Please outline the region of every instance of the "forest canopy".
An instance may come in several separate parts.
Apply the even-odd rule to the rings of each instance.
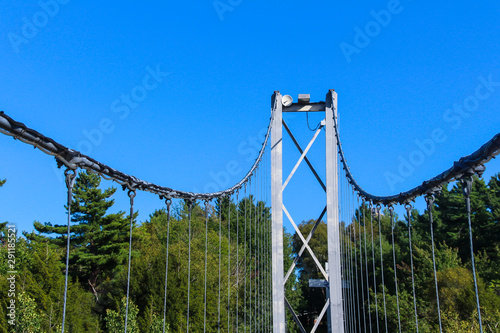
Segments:
[[[163,328],[164,304],[167,332],[185,331],[189,291],[189,330],[213,332],[245,327],[251,331],[271,327],[271,236],[270,207],[253,195],[236,196],[208,203],[175,202],[168,211],[164,206],[155,211],[142,224],[136,221],[137,215],[132,216],[133,236],[128,330],[132,332],[161,332]],[[123,330],[126,304],[128,248],[130,217],[124,212],[109,214],[116,188],[101,188],[100,177],[90,172],[80,172],[76,180],[71,207],[71,237],[67,315],[66,326],[69,332],[114,332]],[[384,208],[379,216],[367,206],[360,205],[355,208],[353,216],[341,221],[342,246],[358,261],[344,277],[353,286],[364,287],[364,297],[358,295],[355,304],[359,308],[348,310],[366,320],[361,325],[378,324],[384,329],[385,314],[389,331],[398,331],[398,311],[403,331],[413,331],[415,326],[410,259],[408,222]],[[67,226],[34,221],[34,230],[16,236],[17,302],[16,327],[23,332],[55,332],[61,330],[66,254]],[[461,184],[456,183],[445,187],[432,208],[436,266],[442,324],[444,331],[469,332],[478,330],[467,218]],[[500,176],[496,175],[489,180],[474,178],[471,200],[474,251],[483,325],[488,333],[498,331],[500,320]],[[433,255],[428,211],[411,210],[412,245],[419,332],[439,332],[439,325],[434,282]],[[286,298],[306,328],[312,327],[326,300],[326,290],[322,288],[309,288],[309,280],[324,278],[307,250],[298,258],[302,245],[301,238],[284,230],[285,273],[295,259],[296,266],[286,283]],[[309,244],[323,267],[327,259],[327,226],[322,220],[318,225]],[[8,297],[0,299],[0,331],[9,331]],[[8,258],[8,221],[0,224],[0,256]],[[7,280],[9,267],[3,259],[0,265],[0,288],[3,295],[7,295],[9,287]],[[307,219],[298,226],[303,235],[308,235],[316,221]],[[300,332],[291,316],[287,314],[287,331]],[[326,331],[326,321],[322,320],[319,328]],[[167,273],[167,299],[163,298]],[[385,312],[381,295],[382,290],[386,297]],[[168,267],[166,271],[166,253],[168,243]],[[383,269],[385,286],[379,277]],[[393,253],[392,232],[395,240]]]

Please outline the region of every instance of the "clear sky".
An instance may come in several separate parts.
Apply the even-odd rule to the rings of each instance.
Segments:
[[[21,1],[1,1],[0,24],[0,108],[13,118],[69,147],[79,150],[104,163],[145,180],[182,190],[203,191],[236,183],[251,165],[256,139],[269,122],[271,96],[274,90],[297,97],[298,93],[310,93],[312,101],[323,100],[329,88],[338,91],[342,142],[353,174],[366,190],[379,195],[394,194],[409,189],[450,167],[455,160],[474,151],[500,131],[500,2],[480,0],[473,3],[463,1],[385,0],[349,2],[327,1],[300,2],[296,1],[227,0],[142,2],[61,0]],[[5,136],[0,136],[0,178],[8,181],[0,191],[0,220],[14,222],[23,230],[31,230],[33,221],[64,223],[65,186],[52,158],[29,146]],[[141,193],[137,198],[141,221],[162,204],[155,196]],[[312,134],[307,128],[305,113],[288,120],[297,136],[305,146]],[[315,204],[318,198],[303,194],[289,197],[295,203]],[[127,210],[127,197],[120,189],[115,196],[117,209]],[[316,217],[317,213],[295,208],[296,221]],[[310,153],[315,164],[323,164],[321,145]],[[288,143],[290,158],[286,157],[285,168],[291,169],[297,155]],[[499,162],[489,164],[487,175],[500,171]],[[221,174],[236,164],[235,172],[226,177]],[[320,120],[310,116],[311,125]],[[317,185],[314,190],[319,195],[322,191]]]

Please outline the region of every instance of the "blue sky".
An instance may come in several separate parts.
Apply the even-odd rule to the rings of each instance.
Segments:
[[[270,97],[275,89],[297,98],[298,93],[309,93],[313,101],[323,100],[329,88],[338,91],[342,141],[353,174],[367,191],[382,195],[404,191],[450,167],[455,160],[474,151],[498,132],[500,127],[500,3],[491,1],[463,2],[421,0],[338,2],[259,1],[139,2],[55,0],[17,2],[1,1],[0,24],[0,108],[10,116],[69,147],[80,150],[102,162],[143,179],[182,190],[200,191],[238,181],[252,164],[252,146],[268,123],[270,112]],[[31,230],[34,220],[64,223],[65,186],[52,158],[8,137],[0,136],[0,178],[8,178],[0,193],[0,220],[14,222],[23,230]],[[285,194],[295,208],[293,214],[297,221],[316,217],[321,189],[314,184],[311,193]],[[137,198],[141,221],[162,204],[155,196],[141,193]],[[312,134],[306,127],[305,113],[288,120],[294,132],[305,147]],[[115,195],[116,209],[126,210],[128,198],[120,191]],[[322,140],[311,152],[311,159],[322,166]],[[290,156],[285,159],[285,169],[290,170],[298,156],[287,141]],[[297,179],[295,190],[309,179],[304,165]],[[498,161],[488,165],[488,176],[500,170]],[[229,177],[221,177],[229,166],[236,166]],[[317,115],[310,115],[310,123],[318,122]]]

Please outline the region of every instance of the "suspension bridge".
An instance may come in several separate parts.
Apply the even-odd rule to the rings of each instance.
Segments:
[[[443,333],[441,310],[445,305],[440,299],[434,236],[435,204],[447,183],[457,182],[463,191],[463,212],[467,218],[470,260],[475,309],[464,309],[475,313],[478,331],[483,332],[481,297],[475,262],[474,235],[471,201],[474,179],[483,175],[487,163],[500,153],[500,133],[477,150],[453,163],[451,167],[420,185],[397,195],[381,196],[368,193],[355,179],[349,168],[341,142],[338,120],[337,92],[329,90],[324,101],[311,102],[308,95],[299,95],[297,103],[288,95],[273,93],[269,126],[257,158],[244,177],[232,187],[213,193],[193,193],[155,184],[125,173],[59,143],[0,112],[0,132],[32,146],[55,158],[58,167],[64,169],[67,191],[67,225],[64,287],[61,333],[67,331],[67,310],[71,239],[71,204],[78,170],[87,170],[121,185],[130,199],[130,220],[124,331],[127,332],[131,286],[134,282],[132,247],[134,218],[134,198],[142,192],[151,192],[164,202],[167,215],[167,229],[163,299],[163,332],[167,331],[168,304],[181,301],[185,308],[179,331],[194,332],[190,319],[195,313],[190,302],[195,297],[194,290],[203,293],[202,315],[204,332],[284,332],[289,331],[312,332],[414,332],[425,331],[419,324],[424,314],[420,313],[415,274],[419,262],[415,262],[414,229],[416,222],[413,212],[415,198],[423,197],[427,205],[429,240],[432,256],[433,296],[435,300],[433,313],[437,314],[436,329]],[[282,195],[301,164],[305,164],[325,193],[323,207],[306,235],[294,220]],[[169,300],[169,259],[172,255],[169,247],[172,205],[182,200],[188,207],[186,272],[187,300]],[[313,322],[304,322],[305,315],[296,309],[287,296],[291,292],[285,287],[294,279],[301,260],[306,254],[313,261],[318,278],[309,280],[310,290],[322,290],[322,305]],[[309,143],[302,147],[286,123],[286,113],[311,112],[324,114],[324,120],[319,123]],[[193,257],[192,209],[197,204],[202,204],[205,220],[202,257]],[[324,132],[326,170],[322,175],[308,157],[307,153]],[[290,223],[300,244],[294,257],[286,259],[283,218]],[[316,232],[325,221],[327,230],[327,254],[320,257],[310,245]],[[289,175],[283,176],[283,158],[290,149],[297,149],[300,156]],[[403,270],[408,273],[410,293],[404,296],[412,305],[411,310],[400,308]],[[207,271],[216,271],[218,278],[218,289],[212,298],[207,291]],[[218,223],[218,242],[208,238],[209,218]],[[203,264],[204,277],[192,279],[192,264],[195,260]],[[217,265],[209,264],[207,251],[210,246],[218,247]],[[405,224],[397,223],[395,211],[400,206],[405,213]],[[223,258],[222,229],[227,230],[227,258]],[[283,128],[293,144],[290,148],[283,145]],[[218,201],[220,209],[214,213],[209,207]],[[388,307],[395,309],[393,318],[388,318]],[[410,261],[402,262],[402,247]],[[384,228],[384,220],[390,221]]]

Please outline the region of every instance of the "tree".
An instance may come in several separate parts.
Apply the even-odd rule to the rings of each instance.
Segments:
[[[16,324],[16,330],[19,332],[24,332],[35,333],[42,332],[41,317],[36,304],[34,300],[28,295],[24,292],[19,292],[17,299],[19,308],[18,309]]]
[[[327,297],[325,288],[309,288],[309,279],[325,279],[316,263],[310,254],[308,250],[304,250],[301,256],[297,261],[296,272],[298,279],[298,285],[297,287],[300,291],[302,303],[297,310],[304,314],[301,319],[302,324],[306,327],[312,328],[314,321],[319,315],[326,301]],[[328,260],[327,226],[325,222],[321,221],[317,227],[313,235],[308,244],[323,268]],[[303,244],[301,239],[296,232],[291,238],[291,242],[293,253],[293,259],[296,259]],[[298,227],[304,238],[307,238],[313,227],[316,221],[314,220],[309,220],[301,222]],[[290,266],[291,260],[284,260],[289,262],[285,269],[286,271]],[[326,316],[322,320],[326,325]],[[287,289],[291,287],[286,285]]]
[[[121,304],[119,311],[106,310],[106,319],[105,317],[106,327],[109,332],[123,332],[125,328],[125,315],[127,303],[126,302],[126,298],[123,298]],[[139,311],[136,305],[129,299],[128,309],[127,332],[134,333],[139,333],[139,328],[137,322],[137,316]]]
[[[104,290],[106,280],[113,278],[117,269],[127,261],[130,217],[126,216],[124,212],[113,214],[106,214],[108,209],[113,206],[114,200],[109,198],[115,193],[116,188],[109,188],[103,191],[99,188],[101,180],[99,175],[86,171],[78,174],[73,191],[73,199],[71,203],[71,220],[73,224],[71,228],[71,252],[70,256],[71,266],[71,274],[78,277],[82,284],[86,284],[93,293],[97,301]],[[55,234],[60,235],[50,239],[50,242],[62,248],[66,247],[67,225],[42,224],[36,221],[33,226],[39,233],[47,235]],[[29,240],[41,240],[45,238],[40,235],[24,233]]]

